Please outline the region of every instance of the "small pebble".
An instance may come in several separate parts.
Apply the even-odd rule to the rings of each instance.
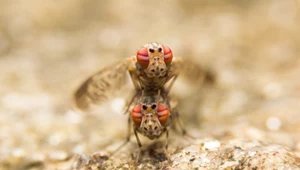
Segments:
[[[220,147],[220,142],[218,141],[212,141],[208,142],[205,142],[203,147],[206,149],[207,149],[211,150],[216,149]]]

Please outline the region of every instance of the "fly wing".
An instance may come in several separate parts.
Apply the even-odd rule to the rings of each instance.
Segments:
[[[178,75],[189,82],[189,83],[194,84],[198,86],[204,83],[213,83],[215,80],[215,73],[211,70],[200,65],[195,63],[195,62],[188,59],[178,58],[176,58],[172,63],[172,70],[173,74]]]
[[[74,95],[75,103],[78,108],[82,110],[88,110],[92,104],[96,104],[99,105],[110,99],[108,98],[112,96],[112,92],[113,93],[120,90],[128,80],[129,79],[127,75],[128,69],[128,68],[133,61],[132,58],[130,58],[116,65],[115,65],[107,67],[101,70],[97,73],[93,75],[84,82],[78,89],[75,93]]]
[[[189,103],[193,103],[192,102],[188,102],[190,99],[194,99],[194,101],[200,101],[196,98],[202,93],[198,93],[201,91],[206,89],[203,87],[211,87],[214,85],[215,79],[215,74],[213,71],[190,60],[185,58],[184,59],[180,58],[177,58],[172,61],[171,73],[173,78],[169,81],[168,82],[164,87],[168,93],[169,100],[171,104],[172,107],[179,104],[180,105],[185,102]],[[176,94],[176,98],[180,101],[178,104],[178,101],[174,103],[171,99],[174,98],[174,94]],[[204,85],[208,85],[209,86],[204,86]],[[174,83],[174,87],[173,85],[172,83]],[[178,80],[177,78],[178,75]]]

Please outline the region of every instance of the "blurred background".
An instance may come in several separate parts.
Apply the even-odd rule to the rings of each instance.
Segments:
[[[172,49],[175,57],[180,56],[216,73],[216,81],[214,85],[191,90],[189,84],[180,80],[172,91],[183,99],[180,104],[184,125],[193,133],[201,138],[209,137],[223,140],[236,138],[266,141],[285,146],[300,156],[300,83],[299,79],[300,67],[300,33],[300,0],[275,1],[271,0],[225,0],[167,0],[163,1],[115,0],[106,1],[78,0],[45,1],[35,0],[0,0],[0,169],[15,169],[69,167],[63,163],[76,153],[88,153],[97,151],[116,141],[123,141],[127,126],[126,118],[119,109],[112,110],[110,105],[103,106],[103,114],[80,114],[71,110],[73,91],[89,76],[104,67],[134,55],[139,47],[146,43],[156,41],[167,45]],[[118,124],[118,127],[111,127],[112,123]]]

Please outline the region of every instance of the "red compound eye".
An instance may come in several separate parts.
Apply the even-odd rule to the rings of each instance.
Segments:
[[[148,48],[146,47],[141,48],[139,51],[138,51],[136,56],[137,58],[138,63],[144,68],[144,69],[148,67],[149,63]]]
[[[139,104],[140,105],[136,105],[133,109],[131,113],[131,117],[133,120],[135,124],[139,126],[140,125],[142,120],[141,105]]]
[[[159,104],[158,107],[157,112],[158,110],[158,118],[161,124],[164,125],[167,121],[170,115],[170,113],[168,109],[165,105],[161,104]]]
[[[172,52],[170,48],[164,45],[162,45],[164,53],[164,61],[166,65],[167,65],[171,64],[173,56]]]

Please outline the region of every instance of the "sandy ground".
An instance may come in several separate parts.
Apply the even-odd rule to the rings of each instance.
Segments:
[[[266,167],[300,169],[300,112],[300,82],[299,78],[300,68],[299,46],[300,40],[300,1],[295,0],[275,1],[246,0],[212,1],[169,0],[163,1],[114,0],[84,1],[78,0],[48,1],[30,0],[25,1],[9,0],[1,0],[0,6],[0,170],[25,169],[62,169],[81,168],[132,169],[138,147],[133,136],[130,143],[113,157],[109,157],[108,153],[121,144],[125,139],[127,118],[122,111],[122,103],[127,100],[126,95],[127,90],[123,90],[93,113],[79,113],[72,110],[72,95],[75,89],[89,76],[104,67],[115,63],[135,54],[137,49],[145,43],[156,41],[166,44],[172,48],[175,57],[180,56],[216,73],[216,82],[210,85],[200,86],[181,77],[176,84],[172,92],[181,98],[180,109],[185,127],[198,139],[190,140],[171,130],[169,150],[173,164],[169,165],[161,151],[163,144],[159,141],[142,140],[144,145],[141,164],[134,168],[155,169],[245,169],[249,168],[266,169]]]

